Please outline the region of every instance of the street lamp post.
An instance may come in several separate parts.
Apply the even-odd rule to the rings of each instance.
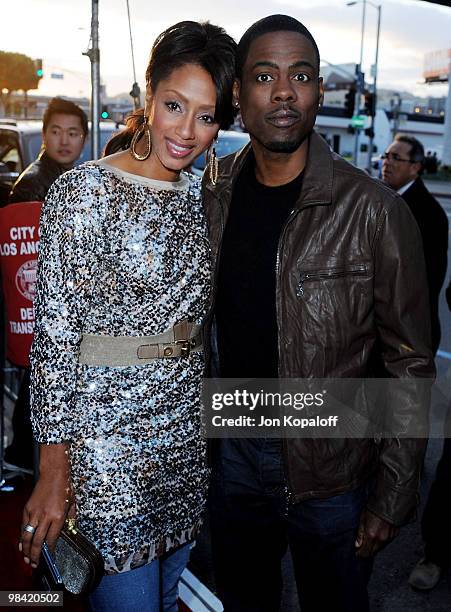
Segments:
[[[377,31],[376,40],[376,51],[374,68],[373,87],[373,97],[371,121],[371,130],[369,139],[368,158],[367,165],[367,169],[371,174],[371,162],[375,129],[375,120],[377,100],[377,83],[378,63],[379,45],[380,35],[381,13],[381,5],[374,5],[371,3],[369,3],[377,9],[378,13]]]
[[[347,2],[347,6],[352,6],[362,2],[363,6],[362,15],[361,41],[360,52],[360,61],[356,96],[355,114],[360,114],[360,102],[364,87],[364,81],[362,73],[363,52],[364,40],[364,33],[366,10],[366,4],[369,4],[378,10],[377,36],[376,39],[376,52],[374,69],[373,92],[374,99],[372,107],[373,109],[371,117],[371,129],[369,141],[367,168],[370,172],[371,168],[371,162],[373,143],[373,137],[375,122],[375,117],[377,90],[377,77],[378,63],[379,43],[380,33],[381,11],[381,5],[375,4],[369,0],[355,0],[351,2]],[[355,149],[354,160],[357,165],[358,148],[359,142],[359,129],[356,128]]]
[[[360,55],[360,60],[357,69],[357,84],[355,98],[355,108],[354,112],[356,116],[360,114],[360,102],[364,87],[362,72],[364,41],[365,20],[366,14],[366,4],[367,0],[354,0],[356,1],[347,2],[347,6],[352,6],[362,1],[363,6],[362,13],[361,32]],[[354,162],[356,166],[358,163],[359,141],[360,132],[360,128],[356,126],[355,130],[354,153]]]
[[[99,0],[92,0],[91,29],[91,48],[83,54],[89,57],[91,64],[91,153],[92,159],[98,159],[100,152],[100,130],[99,126],[100,104],[100,61],[99,38]]]

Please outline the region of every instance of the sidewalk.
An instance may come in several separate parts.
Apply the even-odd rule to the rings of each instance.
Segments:
[[[451,181],[442,181],[428,180],[423,178],[425,184],[428,190],[436,197],[451,198]]]

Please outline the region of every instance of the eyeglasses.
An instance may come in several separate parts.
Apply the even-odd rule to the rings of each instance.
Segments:
[[[400,157],[398,154],[394,153],[384,153],[380,156],[382,160],[386,159],[398,162],[402,162],[415,163],[417,163],[409,159],[405,159]]]

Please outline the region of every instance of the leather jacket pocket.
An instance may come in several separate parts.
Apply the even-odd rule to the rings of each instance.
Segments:
[[[368,266],[363,263],[361,264],[352,264],[334,267],[302,270],[300,272],[299,282],[297,288],[297,296],[301,298],[304,294],[306,284],[316,281],[328,281],[345,277],[368,276]]]

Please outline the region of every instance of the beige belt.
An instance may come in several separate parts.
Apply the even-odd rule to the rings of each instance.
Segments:
[[[155,359],[165,358],[186,357],[192,352],[202,351],[202,343],[201,326],[184,320],[170,329],[158,335],[137,337],[133,336],[113,336],[84,334],[80,345],[78,361],[82,364],[93,366],[109,366],[114,367],[138,365],[144,364]]]

